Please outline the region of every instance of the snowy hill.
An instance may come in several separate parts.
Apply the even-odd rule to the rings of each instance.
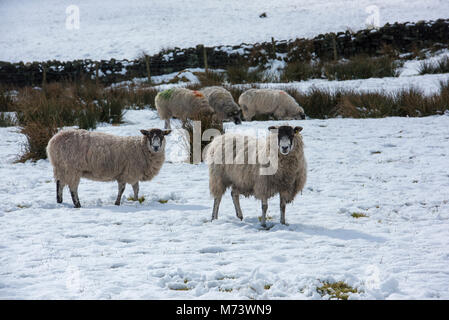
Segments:
[[[376,0],[347,1],[343,0],[296,0],[273,1],[211,0],[205,1],[195,0],[185,1],[175,0],[87,1],[49,0],[43,1],[21,0],[2,0],[0,4],[0,61],[39,61],[51,59],[68,60],[87,58],[96,59],[123,58],[134,58],[144,51],[151,54],[168,47],[187,47],[199,44],[212,45],[251,43],[270,40],[272,36],[277,39],[289,39],[299,37],[313,37],[320,33],[342,31],[348,28],[355,30],[365,28],[367,21],[373,21],[382,25],[388,22],[399,22],[425,20],[432,20],[449,17],[449,2],[444,0],[423,1],[419,0]],[[74,3],[79,10],[79,29],[66,29],[66,19],[73,17],[71,9],[66,13],[67,8]],[[266,13],[266,18],[259,17],[262,13]]]

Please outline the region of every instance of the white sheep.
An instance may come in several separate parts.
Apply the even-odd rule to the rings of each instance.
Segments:
[[[210,106],[214,109],[216,114],[219,121],[234,121],[235,124],[241,124],[241,110],[239,106],[235,102],[230,92],[223,87],[215,86],[207,87],[200,90],[208,99]]]
[[[272,89],[249,89],[240,95],[238,103],[239,102],[245,120],[250,121],[255,117],[259,116],[267,117],[272,116],[277,120],[294,120],[305,119],[305,114],[303,108],[286,92],[282,90]]]
[[[207,98],[201,92],[184,88],[172,88],[158,93],[155,99],[155,104],[160,118],[165,121],[165,129],[170,128],[170,118],[177,118],[183,121],[189,120],[199,120],[199,117],[203,115],[213,115],[215,110],[210,106]]]
[[[126,183],[131,184],[134,192],[134,199],[138,200],[139,181],[148,181],[158,174],[165,160],[165,135],[169,134],[170,130],[163,131],[159,129],[141,130],[142,136],[122,137],[109,134],[78,129],[70,129],[61,131],[52,137],[47,146],[47,155],[53,167],[57,190],[57,203],[62,203],[63,188],[68,184],[75,208],[81,207],[78,195],[78,187],[81,177],[97,181],[118,181],[118,194],[115,204],[120,205],[122,195],[125,189]]]
[[[209,145],[207,151],[207,162],[209,166],[209,187],[214,200],[212,219],[218,219],[218,211],[221,199],[226,190],[231,186],[231,193],[237,217],[243,219],[242,213],[239,202],[239,195],[241,194],[247,197],[251,195],[262,201],[262,227],[266,222],[267,200],[276,194],[280,194],[280,222],[285,225],[285,204],[292,202],[298,192],[302,190],[305,184],[307,167],[303,149],[303,143],[301,133],[302,127],[281,126],[277,127],[269,127],[270,133],[266,139],[257,139],[229,133],[216,137]],[[272,156],[268,158],[270,167],[276,161],[276,168],[269,173],[260,174],[262,169],[267,167],[262,159],[267,159],[271,149]],[[257,154],[257,161],[250,161],[254,159]],[[240,147],[237,141],[241,141]],[[225,158],[230,155],[230,159]]]

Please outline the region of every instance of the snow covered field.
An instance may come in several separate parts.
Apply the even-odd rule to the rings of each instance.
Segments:
[[[307,0],[269,0],[265,1],[221,0],[192,0],[188,1],[172,0],[131,0],[127,1],[51,0],[40,1],[26,0],[1,0],[0,8],[0,61],[67,60],[90,58],[95,59],[124,58],[133,59],[144,51],[153,54],[166,47],[187,47],[199,44],[212,45],[222,45],[270,41],[272,37],[279,39],[290,39],[298,37],[314,37],[320,33],[344,31],[348,28],[355,30],[365,28],[367,21],[376,21],[381,26],[388,23],[448,18],[449,10],[449,2],[445,0]],[[71,5],[75,5],[79,10],[79,29],[66,29],[66,20],[74,15],[65,10]],[[265,12],[267,17],[262,19],[258,16]]]
[[[449,114],[424,118],[340,119],[293,121],[289,124],[304,126],[305,152],[309,166],[309,178],[305,189],[287,209],[287,227],[279,224],[278,198],[269,201],[270,230],[261,229],[258,219],[261,211],[259,202],[253,199],[241,199],[244,221],[236,219],[229,192],[223,199],[218,221],[210,222],[212,203],[208,190],[208,174],[206,165],[192,165],[179,162],[181,147],[176,132],[168,139],[167,160],[160,173],[153,181],[141,184],[141,192],[147,199],[141,204],[125,200],[121,207],[114,206],[117,184],[81,181],[80,188],[81,209],[73,209],[67,189],[61,205],[56,204],[51,168],[47,159],[36,163],[12,164],[20,151],[23,138],[15,128],[0,128],[0,281],[0,298],[96,298],[107,299],[130,298],[245,299],[249,298],[316,299],[322,298],[315,290],[320,280],[343,280],[360,290],[350,298],[407,299],[417,298],[449,299],[449,174],[447,167],[449,152]],[[102,126],[97,130],[122,135],[134,135],[142,128],[163,126],[154,111],[127,111],[126,124],[119,126]],[[262,130],[277,122],[251,122],[238,127],[228,123],[228,130]],[[364,213],[369,217],[353,218],[352,213]],[[128,185],[125,198],[133,193]]]

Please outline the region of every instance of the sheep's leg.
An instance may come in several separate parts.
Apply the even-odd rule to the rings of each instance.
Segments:
[[[57,179],[56,184],[56,193],[57,203],[62,203],[63,201],[63,190],[64,186],[59,179],[58,181]]]
[[[218,219],[218,213],[219,207],[221,200],[222,196],[220,196],[216,198],[215,197],[214,202],[212,216],[212,220],[217,219]]]
[[[140,198],[138,198],[139,188],[139,182],[136,182],[136,183],[132,185],[133,190],[134,194],[134,201],[136,201]]]
[[[118,182],[118,193],[117,198],[115,204],[115,205],[119,206],[120,205],[122,196],[124,191],[125,191],[126,183],[122,182]]]
[[[231,194],[235,208],[236,212],[236,216],[241,220],[243,220],[243,216],[239,201],[239,193],[236,191],[232,190]]]
[[[280,199],[280,223],[282,224],[286,224],[285,219],[286,200],[281,196]]]
[[[262,212],[261,225],[264,227],[266,227],[266,213],[268,208],[267,199],[262,199]]]
[[[75,175],[69,184],[69,187],[71,195],[72,200],[75,208],[80,208],[81,206],[78,195],[78,188],[80,180],[80,177],[76,177]]]
[[[166,118],[165,123],[164,129],[171,129],[170,119],[167,119]]]

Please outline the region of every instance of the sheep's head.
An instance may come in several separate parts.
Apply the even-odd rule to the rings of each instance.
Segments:
[[[231,106],[226,113],[227,120],[232,121],[236,124],[241,124],[242,122],[242,111],[240,108],[233,106]]]
[[[164,151],[165,147],[165,135],[167,135],[172,131],[170,130],[164,130],[158,129],[154,129],[144,130],[140,130],[140,131],[146,138],[148,148],[150,152],[155,153],[159,152]]]
[[[303,108],[299,106],[299,111],[297,117],[296,115],[296,120],[304,120],[306,118],[305,113]]]
[[[294,139],[295,135],[302,131],[303,128],[299,126],[294,127],[285,125],[281,126],[271,126],[267,129],[276,134],[277,132],[278,144],[279,152],[283,155],[287,155],[292,151],[295,146],[294,143]]]

